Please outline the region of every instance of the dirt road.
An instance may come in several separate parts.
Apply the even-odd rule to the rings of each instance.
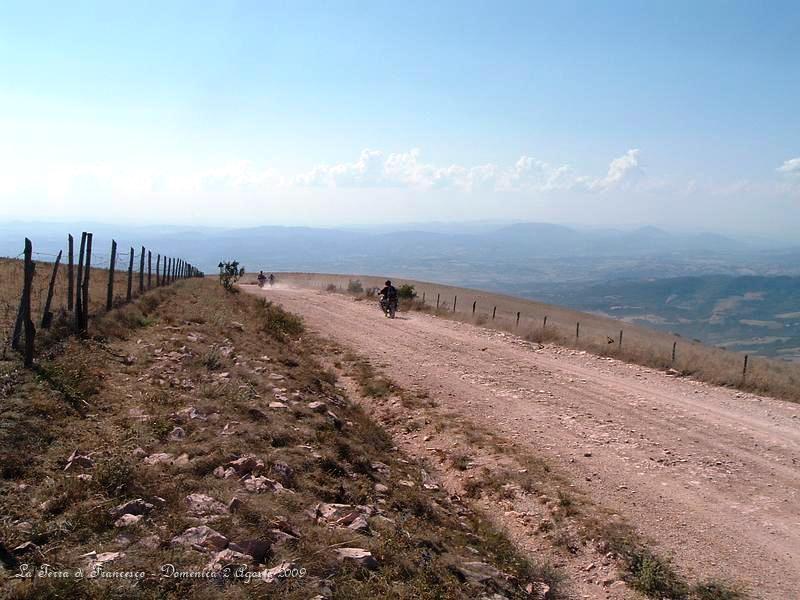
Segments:
[[[800,405],[677,378],[646,368],[550,345],[542,349],[510,335],[419,313],[405,313],[395,320],[385,319],[372,303],[306,289],[251,289],[304,316],[310,329],[390,366],[389,375],[405,388],[426,390],[444,406],[489,426],[499,434],[544,455],[572,477],[598,503],[627,517],[643,534],[655,540],[687,576],[716,577],[748,583],[755,597],[781,600],[800,597]]]

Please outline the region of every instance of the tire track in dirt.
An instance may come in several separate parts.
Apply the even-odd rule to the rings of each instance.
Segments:
[[[370,302],[355,302],[352,298],[305,289],[255,290],[304,316],[311,329],[374,359],[403,387],[425,389],[446,408],[485,424],[515,443],[542,453],[569,474],[595,501],[627,517],[641,533],[655,540],[687,575],[698,577],[718,577],[748,583],[757,597],[783,600],[800,597],[800,411],[799,405],[668,376],[655,370],[554,346],[543,349],[503,333],[418,313],[407,313],[393,321],[385,319]]]

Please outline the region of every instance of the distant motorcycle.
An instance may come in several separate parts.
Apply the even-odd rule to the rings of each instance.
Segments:
[[[397,311],[398,303],[397,298],[388,298],[384,295],[380,295],[379,305],[381,310],[385,315],[386,317],[394,319]]]
[[[261,288],[263,288],[265,283],[267,280],[267,278],[262,274],[258,276],[258,286]]]

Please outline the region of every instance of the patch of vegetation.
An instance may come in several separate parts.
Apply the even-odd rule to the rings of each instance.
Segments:
[[[692,600],[745,600],[746,596],[743,591],[733,588],[724,583],[712,581],[708,581],[696,585],[692,588],[691,595]]]
[[[360,280],[351,280],[348,282],[347,293],[355,295],[360,295],[364,293],[364,289],[362,284]]]
[[[282,341],[289,337],[295,337],[303,333],[305,329],[302,318],[292,313],[285,311],[281,306],[273,304],[270,300],[263,303],[264,312],[262,324],[263,330],[276,339]]]
[[[220,285],[221,284],[226,292],[232,293],[236,291],[235,284],[245,273],[245,269],[239,265],[239,261],[222,261],[218,264]]]
[[[409,284],[401,284],[397,290],[398,300],[413,300],[417,295],[414,286]]]
[[[135,468],[133,464],[129,459],[119,456],[113,456],[97,464],[94,474],[94,479],[99,486],[107,493],[112,496],[121,496],[131,489],[134,480]]]

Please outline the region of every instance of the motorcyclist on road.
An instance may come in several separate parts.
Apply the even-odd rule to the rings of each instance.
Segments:
[[[274,285],[275,279],[275,278],[274,274],[271,273],[268,278],[270,286]]]
[[[392,285],[390,280],[385,281],[385,287],[379,291],[380,299],[380,307],[387,317],[394,318],[398,302],[398,294],[396,288]]]
[[[390,280],[385,281],[385,287],[380,290],[379,295],[387,300],[391,300],[396,301],[398,296],[397,294],[397,290],[392,284]]]
[[[263,272],[261,270],[257,278],[258,280],[259,285],[263,287],[263,285],[266,279],[266,277]]]

